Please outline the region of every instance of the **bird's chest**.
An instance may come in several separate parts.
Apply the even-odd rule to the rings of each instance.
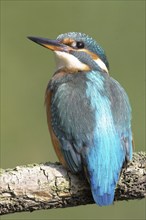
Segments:
[[[87,87],[87,83],[85,78],[83,77],[76,77],[66,82],[61,83],[53,89],[51,101],[51,122],[55,133],[59,136],[67,136],[67,138],[72,139],[78,139],[82,137],[83,140],[87,139],[87,134],[91,134],[94,128],[94,109],[92,108],[90,100],[86,93]]]

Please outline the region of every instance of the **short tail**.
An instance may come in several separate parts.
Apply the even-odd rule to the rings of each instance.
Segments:
[[[103,195],[99,195],[99,190],[92,190],[92,194],[95,202],[100,206],[105,206],[112,205],[114,201],[114,190],[113,188],[113,192],[109,193],[111,194],[105,193]]]

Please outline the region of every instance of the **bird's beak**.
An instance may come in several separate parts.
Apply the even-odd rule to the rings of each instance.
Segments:
[[[58,51],[69,52],[71,48],[68,46],[59,42],[58,40],[53,40],[45,38],[35,37],[30,36],[27,38],[33,41],[38,44],[40,44],[40,45],[53,51]]]

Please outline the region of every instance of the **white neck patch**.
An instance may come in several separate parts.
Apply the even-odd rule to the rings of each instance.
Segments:
[[[89,69],[88,65],[85,64],[79,61],[76,57],[71,54],[64,52],[59,51],[55,51],[56,59],[56,64],[57,70],[66,67],[64,68],[72,69],[76,69],[81,71],[88,70],[89,70]]]
[[[103,61],[99,58],[95,59],[97,60],[94,60],[102,70],[107,71],[105,72],[109,73],[107,68]]]
[[[59,51],[54,51],[56,56],[56,70],[58,70],[62,68],[75,69],[79,70],[80,71],[86,71],[91,69],[85,64],[79,61],[76,57],[71,54],[65,52]],[[102,70],[106,71],[108,74],[108,70],[106,66],[102,60],[99,57],[95,60],[94,60]]]

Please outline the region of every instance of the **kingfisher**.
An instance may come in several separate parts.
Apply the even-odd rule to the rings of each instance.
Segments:
[[[109,64],[105,52],[99,44],[92,38],[84,33],[74,32],[71,32],[60,35],[54,40],[38,37],[27,37],[31,40],[40,45],[53,51],[56,57],[56,70],[48,84],[45,95],[45,100],[47,119],[49,129],[52,142],[56,153],[61,163],[65,168],[73,173],[77,173],[84,172],[90,186],[94,201],[100,206],[105,206],[113,204],[114,200],[115,189],[123,166],[132,159],[132,155],[133,141],[131,125],[131,108],[128,97],[123,87],[113,78],[109,74]]]

